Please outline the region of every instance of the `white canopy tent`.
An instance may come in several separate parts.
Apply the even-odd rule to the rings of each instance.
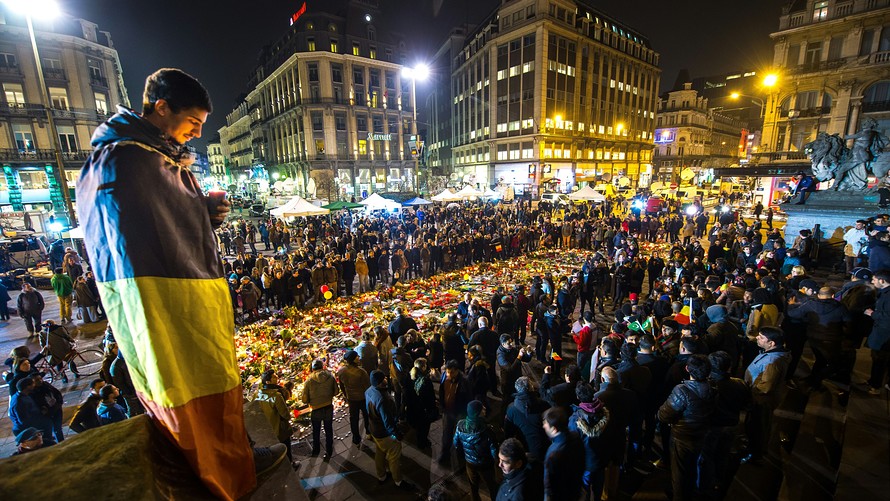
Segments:
[[[444,189],[442,192],[430,198],[434,201],[441,202],[448,202],[461,200],[461,197],[457,195],[448,189]]]
[[[503,198],[503,193],[496,191],[493,190],[489,188],[489,189],[485,191],[482,195],[482,198],[486,199],[497,200]]]
[[[375,193],[360,202],[359,203],[365,206],[366,210],[396,210],[401,208],[401,204],[392,200],[387,199]]]
[[[569,199],[574,200],[581,200],[597,202],[604,202],[606,197],[589,186],[585,186],[577,191],[569,194]]]
[[[454,194],[462,199],[471,199],[481,197],[483,193],[475,189],[470,186],[466,186]]]
[[[279,218],[323,215],[330,214],[329,210],[317,206],[298,196],[295,196],[283,205],[271,210],[270,214]]]

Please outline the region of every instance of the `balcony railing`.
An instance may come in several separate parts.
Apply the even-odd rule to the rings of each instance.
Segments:
[[[43,161],[52,162],[56,160],[55,154],[54,150],[50,149],[22,150],[14,149],[0,149],[0,161],[19,161],[23,162],[32,161]],[[69,152],[62,152],[62,157],[65,162],[83,162],[91,155],[91,150],[78,150]]]
[[[24,117],[45,117],[45,110],[44,106],[37,104],[23,103],[0,103],[0,115],[8,115]]]
[[[793,109],[788,111],[788,118],[794,119],[795,118],[799,118],[818,117],[824,115],[829,114],[831,110],[831,106],[822,106],[818,107],[814,107],[805,109]]]
[[[67,81],[67,75],[65,70],[61,68],[43,68],[44,78],[48,80],[58,80]]]
[[[870,54],[870,61],[868,61],[872,64],[883,64],[890,63],[890,51],[882,51],[878,52]]]
[[[10,75],[21,76],[22,74],[20,67],[16,64],[4,64],[0,66],[0,75],[5,75],[3,76]]]
[[[90,74],[90,84],[108,88],[108,82],[105,77],[93,74]]]

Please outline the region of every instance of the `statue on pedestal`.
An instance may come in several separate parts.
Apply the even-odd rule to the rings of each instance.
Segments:
[[[838,191],[863,191],[867,189],[867,180],[869,173],[873,173],[878,180],[878,188],[887,185],[886,175],[890,172],[890,156],[881,155],[890,140],[877,130],[877,122],[870,118],[865,118],[858,133],[842,137],[838,134],[829,135],[823,132],[818,133],[816,140],[804,146],[804,151],[811,155],[813,175],[820,181],[834,179],[833,190]],[[853,140],[853,148],[847,148],[845,144],[845,140]]]

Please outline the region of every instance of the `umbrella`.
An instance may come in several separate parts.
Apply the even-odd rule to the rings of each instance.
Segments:
[[[331,211],[360,208],[364,207],[362,204],[345,201],[337,201],[327,205],[323,205],[322,207]]]
[[[299,196],[295,196],[285,204],[270,211],[271,215],[281,218],[288,217],[296,217],[316,215],[323,215],[331,213],[328,209],[322,208],[314,205]]]
[[[448,209],[459,209],[460,207],[460,205],[456,202],[450,202],[452,203],[448,203],[446,207]]]
[[[433,203],[420,197],[415,197],[403,203],[403,205],[413,206],[420,205],[429,205]]]

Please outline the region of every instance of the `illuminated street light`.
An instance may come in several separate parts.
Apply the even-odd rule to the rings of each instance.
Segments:
[[[277,172],[273,172],[272,176],[273,180],[278,180],[280,176],[281,175]]]
[[[32,16],[37,16],[43,19],[51,19],[60,15],[59,6],[52,0],[2,0],[5,5],[25,16],[31,44],[35,60],[41,99],[40,101],[46,111],[48,130],[53,146],[56,166],[54,174],[63,198],[65,217],[69,225],[76,226],[76,216],[68,187],[67,179],[64,168],[64,160],[61,153],[61,146],[58,131],[55,124],[52,109],[52,100],[46,84],[32,21]]]
[[[775,74],[770,73],[772,74],[767,74],[764,78],[763,82],[763,86],[767,87],[771,87],[775,85],[778,81],[778,76]]]

